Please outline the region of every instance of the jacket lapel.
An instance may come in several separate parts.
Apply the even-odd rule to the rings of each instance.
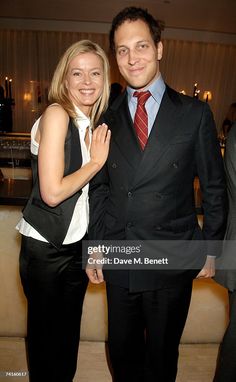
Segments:
[[[135,180],[135,184],[140,182],[153,169],[166,151],[172,141],[178,132],[181,128],[182,124],[180,122],[183,114],[182,103],[176,92],[168,87],[167,87],[162,100],[154,125],[150,134],[146,148],[145,148],[141,162],[139,166],[139,170],[136,174]]]
[[[126,92],[116,100],[109,110],[106,113],[106,123],[112,127],[112,138],[115,143],[126,160],[132,167],[135,173],[134,180],[134,184],[138,183],[151,172],[161,158],[180,129],[182,125],[181,120],[183,112],[182,103],[178,95],[179,94],[167,86],[155,121],[146,146],[144,152],[140,148],[134,129],[127,102],[127,96]]]
[[[134,169],[138,168],[139,164],[142,159],[143,154],[138,142],[134,129],[127,102],[127,98],[126,93],[120,98],[118,104],[116,101],[106,114],[106,123],[112,127],[112,138],[114,142],[119,148],[120,151],[127,161]]]

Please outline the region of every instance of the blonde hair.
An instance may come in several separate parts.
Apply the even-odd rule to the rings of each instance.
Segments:
[[[79,54],[91,52],[97,55],[101,59],[103,66],[103,74],[104,78],[103,85],[103,89],[100,96],[93,106],[91,112],[90,118],[92,127],[97,123],[101,115],[106,109],[108,105],[109,96],[110,92],[110,68],[108,59],[105,52],[98,44],[93,42],[89,40],[82,40],[75,43],[68,48],[63,55],[60,60],[55,70],[50,86],[48,98],[50,103],[57,103],[61,105],[67,112],[70,117],[75,118],[76,116],[75,110],[73,104],[68,96],[68,92],[66,86],[66,77],[71,60]]]

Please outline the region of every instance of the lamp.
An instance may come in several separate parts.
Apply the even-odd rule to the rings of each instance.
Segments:
[[[203,99],[207,102],[212,100],[212,95],[211,91],[204,91],[203,98]]]
[[[25,92],[27,93],[24,93],[23,97],[24,101],[28,101],[27,102],[31,101],[32,97],[30,92]]]
[[[198,93],[197,92],[197,88],[198,84],[196,82],[194,85],[193,93],[193,97],[196,97]]]

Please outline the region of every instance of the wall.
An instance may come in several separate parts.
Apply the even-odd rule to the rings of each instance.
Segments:
[[[33,122],[40,114],[46,105],[47,91],[53,71],[62,52],[72,43],[81,38],[90,38],[100,43],[107,52],[111,61],[112,73],[111,80],[124,83],[117,69],[114,58],[108,52],[108,32],[111,24],[105,23],[66,22],[57,21],[13,19],[0,18],[0,41],[2,48],[2,53],[0,57],[0,83],[4,81],[5,75],[13,77],[13,85],[15,101],[13,131],[30,131]],[[185,90],[188,95],[192,95],[194,83],[198,83],[201,99],[205,89],[212,91],[213,98],[210,103],[216,122],[219,131],[230,104],[236,101],[236,35],[201,31],[166,28],[163,33],[164,51],[163,58],[161,62],[161,71],[167,83],[178,91]],[[30,92],[34,95],[30,102],[23,99],[24,95]],[[40,90],[41,104],[37,103],[38,89]]]

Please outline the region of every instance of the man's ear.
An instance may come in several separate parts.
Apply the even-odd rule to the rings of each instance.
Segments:
[[[157,45],[157,57],[158,61],[161,60],[163,52],[163,45],[161,41],[159,41]]]

